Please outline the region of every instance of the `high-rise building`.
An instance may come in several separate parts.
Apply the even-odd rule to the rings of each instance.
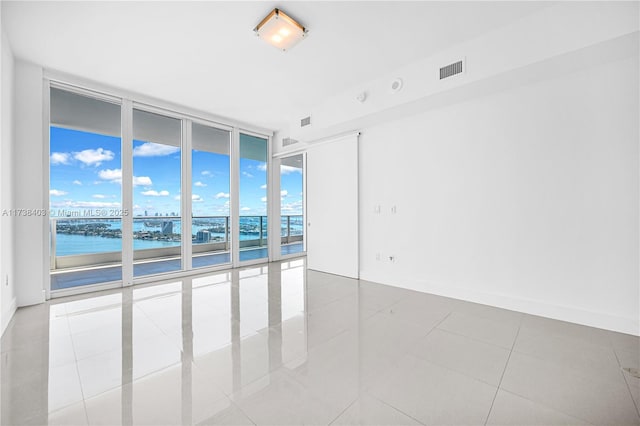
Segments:
[[[197,232],[196,237],[196,242],[199,243],[209,243],[211,239],[211,233],[207,230],[201,230]]]
[[[162,224],[162,234],[165,235],[169,235],[173,233],[173,222],[171,221],[163,221]]]

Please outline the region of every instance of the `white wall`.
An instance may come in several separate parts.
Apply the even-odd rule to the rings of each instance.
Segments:
[[[16,59],[14,73],[15,85],[14,134],[15,138],[14,148],[14,170],[15,188],[14,199],[15,207],[21,209],[48,209],[47,197],[44,193],[43,183],[47,172],[44,167],[49,154],[45,152],[43,132],[43,77],[42,68]],[[48,273],[43,261],[46,248],[43,244],[45,240],[45,224],[48,217],[28,216],[14,218],[14,230],[15,234],[14,255],[15,286],[18,306],[25,306],[44,302],[44,283]]]
[[[281,137],[290,137],[304,142],[366,127],[381,120],[387,120],[389,116],[419,111],[430,98],[436,98],[465,85],[480,83],[495,76],[533,66],[538,63],[633,33],[639,30],[639,2],[590,1],[573,2],[550,2],[548,6],[501,27],[427,57],[405,65],[387,74],[370,81],[362,81],[356,86],[330,96],[322,103],[300,111],[290,123],[289,127],[280,131]],[[439,68],[463,59],[466,65],[466,73],[443,80],[439,80]],[[389,84],[398,77],[403,79],[403,89],[393,94]],[[311,125],[301,129],[299,119],[311,114]],[[364,91],[369,95],[363,104],[356,100],[356,95]],[[278,143],[274,146],[277,152],[287,150]],[[290,149],[298,148],[293,144]]]
[[[612,58],[602,58],[599,48],[581,52],[584,68],[575,72],[564,67],[540,69],[543,80],[532,78],[482,96],[472,96],[402,119],[362,129],[360,165],[361,169],[361,278],[639,335],[639,138],[638,35],[619,42],[612,48],[625,51]],[[395,256],[395,263],[376,260],[376,253]],[[374,214],[375,205],[381,205],[381,214]],[[397,206],[397,214],[390,213],[391,206]]]
[[[14,134],[13,119],[13,112],[14,92],[13,88],[14,70],[14,60],[10,45],[4,31],[1,31],[1,54],[0,65],[1,71],[0,94],[1,101],[0,106],[0,250],[0,334],[4,331],[16,308],[15,279],[13,264],[14,260],[13,253],[14,231],[13,233],[14,219],[6,213],[14,207],[13,198],[13,138]]]

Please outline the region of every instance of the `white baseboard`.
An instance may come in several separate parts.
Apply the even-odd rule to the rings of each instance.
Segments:
[[[1,328],[0,337],[4,332],[6,330],[7,326],[15,313],[17,309],[17,299],[14,297],[11,302],[7,311],[2,313],[0,320],[0,324]]]
[[[361,271],[360,279],[412,290],[473,302],[544,317],[608,330],[632,335],[640,336],[640,320],[636,318],[628,318],[595,311],[589,311],[575,307],[553,304],[544,301],[514,297],[510,295],[486,293],[474,291],[465,288],[445,286],[438,284],[424,281],[398,280],[389,280]]]

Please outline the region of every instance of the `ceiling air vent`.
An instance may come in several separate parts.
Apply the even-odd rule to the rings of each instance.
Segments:
[[[289,137],[282,139],[282,146],[284,147],[292,145],[297,143],[300,141],[291,138]]]
[[[451,64],[440,68],[440,80],[459,74],[463,72],[463,61],[461,60],[459,61]]]
[[[309,115],[308,117],[301,119],[301,127],[303,127],[307,126],[311,124],[311,118]]]

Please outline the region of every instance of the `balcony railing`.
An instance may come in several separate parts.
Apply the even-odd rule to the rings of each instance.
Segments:
[[[122,222],[121,218],[91,217],[61,217],[50,219],[51,270],[96,266],[116,265],[121,263],[122,233],[121,228]],[[182,233],[180,216],[137,216],[133,218],[134,228],[134,262],[155,259],[175,258],[180,256]],[[194,256],[216,253],[229,252],[231,229],[229,216],[193,216],[192,221],[192,251]],[[267,218],[263,216],[241,216],[239,224],[240,242],[240,250],[267,246]],[[281,245],[303,241],[303,215],[288,215],[281,218]],[[63,235],[79,240],[62,242]],[[77,247],[80,241],[86,248]],[[139,247],[147,244],[152,247]],[[85,240],[79,238],[90,237]]]

